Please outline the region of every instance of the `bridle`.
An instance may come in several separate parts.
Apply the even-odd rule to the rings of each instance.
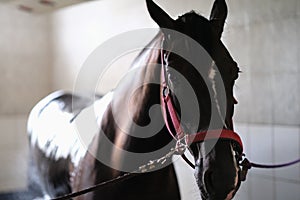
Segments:
[[[242,153],[243,149],[243,144],[241,139],[237,133],[232,130],[226,129],[221,129],[204,131],[190,134],[185,133],[182,129],[180,124],[180,120],[176,111],[173,103],[170,89],[166,81],[166,71],[163,66],[161,74],[162,84],[163,89],[161,96],[162,111],[165,124],[168,130],[171,135],[175,140],[179,140],[185,137],[186,143],[188,145],[198,142],[202,142],[206,140],[219,139],[227,139],[231,140],[235,142],[239,145],[239,149]]]
[[[211,140],[216,140],[220,139],[225,140],[230,140],[234,142],[234,150],[236,153],[236,158],[238,162],[242,159],[243,151],[243,145],[242,141],[240,137],[237,133],[232,130],[223,128],[224,129],[219,129],[202,131],[195,133],[185,133],[181,126],[181,122],[178,115],[173,102],[170,88],[168,84],[169,82],[168,78],[167,69],[168,62],[167,60],[168,56],[165,55],[163,48],[161,48],[161,88],[162,86],[161,98],[162,112],[165,124],[170,134],[179,144],[183,139],[187,147],[193,143],[197,143],[206,141]],[[183,159],[189,165],[193,168],[195,168],[194,164],[188,160],[184,153],[185,152],[180,152]],[[245,179],[241,174],[242,179]]]
[[[173,103],[170,89],[168,85],[168,79],[167,70],[165,64],[166,60],[164,54],[163,48],[161,48],[161,63],[162,67],[161,72],[161,86],[162,84],[161,100],[163,117],[168,131],[173,138],[179,142],[184,138],[185,143],[186,147],[187,147],[193,143],[203,142],[209,140],[216,140],[220,139],[225,140],[230,140],[234,142],[234,150],[236,154],[235,157],[240,168],[239,181],[245,181],[249,169],[254,168],[262,168],[266,169],[286,167],[299,163],[300,159],[285,163],[272,165],[261,164],[250,162],[247,158],[243,157],[246,155],[243,152],[243,145],[242,141],[240,137],[234,130],[224,129],[211,130],[188,134],[183,131],[180,124],[180,120],[177,113]],[[195,170],[195,165],[185,156],[184,152],[180,152],[183,159],[190,166]],[[234,126],[231,124],[232,128]],[[232,122],[232,118],[230,121]]]
[[[169,82],[168,74],[167,73],[168,59],[170,52],[166,55],[162,46],[161,48],[161,88],[162,86],[161,99],[162,111],[165,124],[168,130],[171,135],[175,140],[179,140],[184,137],[186,138],[186,144],[189,145],[198,142],[202,142],[206,140],[219,139],[228,139],[233,141],[238,144],[239,151],[243,152],[243,144],[241,139],[238,134],[233,131],[234,130],[225,129],[211,130],[194,133],[184,133],[180,124],[181,123],[175,108],[171,93],[172,93],[168,84]]]
[[[171,159],[173,155],[180,154],[187,164],[193,168],[196,166],[186,157],[184,153],[188,146],[194,143],[203,142],[209,140],[216,140],[221,139],[226,140],[230,140],[234,142],[234,150],[236,153],[236,158],[238,165],[242,168],[239,175],[239,181],[245,181],[248,170],[253,167],[258,168],[279,168],[293,165],[300,162],[300,159],[286,163],[274,165],[267,165],[250,162],[247,158],[244,158],[245,154],[243,152],[243,144],[239,135],[232,130],[226,129],[211,130],[188,134],[183,131],[180,124],[180,120],[174,106],[170,89],[168,85],[168,79],[165,65],[164,64],[163,48],[161,48],[161,83],[162,89],[161,96],[162,112],[165,124],[170,135],[175,139],[177,143],[175,148],[173,148],[164,156],[155,160],[151,160],[146,164],[141,166],[136,170],[132,172],[126,173],[110,180],[97,184],[91,187],[56,198],[50,200],[68,200],[94,191],[99,190],[122,181],[124,181],[135,177],[141,174],[167,165],[166,159]]]
[[[194,133],[186,133],[182,130],[181,123],[175,108],[171,93],[172,93],[168,84],[169,80],[167,72],[168,60],[170,52],[166,53],[163,47],[164,39],[162,40],[160,52],[161,70],[161,88],[162,86],[161,98],[162,112],[165,124],[168,130],[168,131],[175,140],[179,140],[185,137],[185,141],[187,145],[198,142],[202,142],[206,140],[220,139],[224,139],[231,140],[237,143],[237,147],[240,152],[243,152],[243,144],[241,139],[237,133],[232,130],[226,129],[211,130]]]

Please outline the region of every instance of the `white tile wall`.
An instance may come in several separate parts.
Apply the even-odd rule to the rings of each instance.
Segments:
[[[27,116],[0,116],[0,164],[0,192],[9,191],[22,190],[27,187],[27,166],[28,148],[27,141],[26,126]]]
[[[276,163],[281,163],[288,162],[299,157],[299,146],[300,148],[299,140],[300,136],[299,135],[299,128],[293,127],[276,127],[274,130],[275,135],[274,133],[275,139],[274,144],[276,148],[274,148],[275,158]],[[295,165],[287,168],[281,168],[275,171],[275,176],[279,178],[284,178],[293,180],[297,180],[299,181],[300,174],[300,170],[299,165]]]
[[[272,180],[266,179],[262,179],[256,178],[258,179],[250,178],[249,177],[249,181],[251,185],[250,198],[252,199],[271,200],[275,199],[274,192],[274,184]]]
[[[28,113],[40,98],[48,94],[51,90],[51,78],[52,50],[50,37],[51,31],[51,25],[50,16],[46,15],[33,15],[8,6],[0,3],[0,60],[0,89],[1,93],[0,102],[0,115],[15,115]]]
[[[295,200],[300,199],[300,184],[298,180],[298,183],[290,183],[281,181],[277,181],[276,184],[276,199],[281,200]]]
[[[294,125],[299,125],[300,109],[298,103],[300,98],[299,83],[299,29],[299,0],[288,0],[284,1],[264,0],[263,4],[258,0],[231,0],[227,2],[229,10],[227,23],[224,30],[223,41],[243,72],[237,82],[236,92],[240,102],[239,109],[236,109],[236,121],[250,123],[270,123]],[[146,12],[144,1],[134,0],[128,0],[117,4],[113,1],[96,1],[90,4],[85,4],[60,11],[53,15],[53,70],[53,87],[59,89],[72,89],[77,74],[90,53],[103,42],[115,35],[126,31],[144,27],[157,27]],[[209,0],[175,0],[157,0],[157,3],[175,18],[179,15],[192,9],[208,17],[213,1]],[[110,20],[99,20],[104,16]],[[112,84],[107,81],[108,86]]]
[[[236,124],[236,130],[241,136],[244,142],[245,152],[250,161],[263,164],[274,164],[288,162],[300,158],[300,127],[294,126],[275,126],[251,124]],[[270,200],[277,199],[275,200],[292,199],[299,199],[300,195],[300,164],[292,166],[273,170],[267,169],[260,169],[252,168],[249,172],[246,183],[244,183],[238,194],[236,199],[259,199]]]

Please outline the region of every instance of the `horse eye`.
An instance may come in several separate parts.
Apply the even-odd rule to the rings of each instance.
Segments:
[[[232,142],[233,151],[234,150],[236,150],[237,146],[235,142]]]
[[[239,67],[236,66],[235,71],[233,77],[234,80],[237,80],[239,76],[239,75],[241,72],[239,68]]]

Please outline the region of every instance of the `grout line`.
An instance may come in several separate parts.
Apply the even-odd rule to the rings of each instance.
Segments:
[[[275,108],[273,109],[271,109],[271,137],[272,141],[271,145],[272,153],[272,161],[274,164],[276,159],[275,152],[276,154],[275,147],[275,125],[274,127],[275,119],[274,120],[275,111],[276,107],[274,107],[275,102],[274,101],[274,90],[272,88],[274,81],[274,75],[272,72],[272,76],[270,78],[270,83],[269,81],[271,92],[271,108]],[[277,195],[275,194],[277,193],[276,188],[276,173],[274,169],[272,169],[272,181],[273,195],[273,199],[277,199]]]
[[[276,155],[275,146],[275,130],[274,126],[271,126],[272,140],[271,149],[273,150],[272,153],[272,162],[275,163],[276,158],[275,153]],[[273,191],[273,198],[276,199],[277,199],[276,188],[276,180],[277,182],[276,172],[273,168],[272,170],[272,174],[273,178],[272,177],[273,185],[272,183]],[[273,116],[274,112],[272,110],[272,119],[273,121]],[[273,105],[272,106],[273,108]]]
[[[276,182],[282,182],[296,184],[300,185],[300,180],[295,180],[287,178],[281,177],[276,177]],[[250,174],[252,175],[252,179],[254,177],[259,179],[263,179],[273,181],[274,177],[270,175],[260,174],[253,172],[255,173]]]
[[[300,99],[300,85],[299,87],[300,81],[300,70],[298,66],[297,69],[297,85],[296,85],[298,93],[298,102]],[[298,125],[298,158],[300,158],[300,122]],[[299,21],[300,11],[299,13],[298,8],[300,8],[300,3],[298,0],[297,3],[296,20]],[[300,46],[298,43],[297,50],[297,55],[299,55],[300,55]],[[297,61],[296,61],[299,67],[300,63],[300,59],[299,56],[297,56]],[[295,30],[297,30],[297,35],[299,35],[299,31],[300,29],[299,27]],[[298,166],[299,170],[299,177],[298,177],[300,181],[300,165]],[[298,111],[299,113],[300,111],[300,107]],[[299,114],[300,116],[300,113]]]
[[[235,121],[235,124],[248,125],[249,123],[250,127],[252,125],[262,126],[266,126],[271,127],[269,126],[281,127],[285,127],[300,128],[300,124],[289,124],[273,123],[266,123],[260,122],[262,123],[256,122],[249,122],[239,121]]]
[[[250,131],[250,120],[251,116],[250,112],[247,112],[246,118],[247,122],[246,121],[247,127],[247,144],[249,147],[249,154],[251,154],[251,141],[250,136],[251,138]],[[248,72],[249,76],[249,80],[247,80],[247,81],[249,85],[250,94],[252,93],[253,95],[253,86],[251,72],[252,71],[250,67]],[[253,199],[252,191],[253,189],[252,182],[250,178],[248,185],[248,189],[247,191],[248,197],[249,199]],[[247,30],[247,27],[250,27],[246,25],[246,34],[249,34],[249,30]],[[249,59],[250,57],[250,51],[247,51],[247,55]],[[253,102],[253,97],[251,94],[251,102]],[[250,59],[249,60],[250,62]]]
[[[251,143],[250,136],[251,138],[250,132],[250,128],[249,123],[246,123],[244,124],[246,128],[245,132],[246,131],[245,135],[246,137],[246,143],[248,151],[247,155],[245,156],[250,156],[251,158]],[[252,196],[252,181],[251,179],[247,179],[247,188],[246,193],[249,199],[253,199]]]
[[[300,128],[298,128],[298,158],[300,158]],[[298,177],[300,181],[300,165],[298,165],[299,173],[299,177]],[[299,93],[299,95],[300,95],[300,94]]]

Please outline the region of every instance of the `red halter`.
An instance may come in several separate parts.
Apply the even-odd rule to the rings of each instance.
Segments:
[[[163,117],[167,128],[172,137],[177,140],[181,139],[186,136],[186,143],[189,145],[196,142],[202,142],[206,140],[219,139],[219,138],[224,139],[229,139],[234,141],[238,143],[242,152],[243,152],[243,144],[241,139],[237,133],[236,133],[232,130],[223,129],[215,130],[210,130],[186,135],[182,129],[180,124],[180,120],[178,117],[177,113],[173,104],[168,85],[167,86],[166,80],[166,76],[164,66],[162,66],[161,78],[162,84],[162,91],[161,100]],[[175,132],[174,134],[171,127],[171,126],[174,128]],[[170,119],[171,123],[170,125],[168,118]]]

